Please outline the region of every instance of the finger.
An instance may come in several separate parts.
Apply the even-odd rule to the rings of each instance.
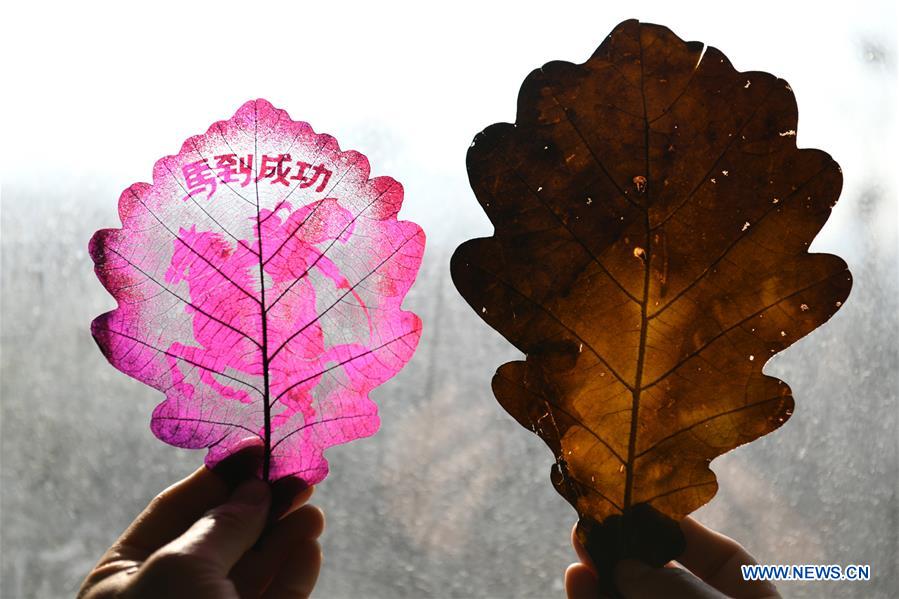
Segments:
[[[568,599],[596,599],[599,595],[599,586],[597,577],[591,568],[581,562],[576,564],[571,564],[566,570],[564,578],[564,584]]]
[[[286,559],[269,587],[263,595],[263,599],[304,599],[310,596],[317,580],[322,560],[321,548],[316,540],[307,540],[296,545]]]
[[[587,550],[581,543],[577,535],[577,523],[575,523],[571,532],[571,541],[578,557],[582,563],[588,566],[595,571],[595,566]]]
[[[702,579],[707,579],[719,571],[724,562],[728,560],[733,554],[742,553],[748,555],[739,543],[726,536],[706,527],[691,517],[685,517],[681,523],[681,529],[684,535],[686,542],[684,554],[677,558],[680,563]]]
[[[265,532],[257,545],[242,558],[231,571],[230,576],[242,597],[255,597],[268,587],[274,577],[284,566],[286,560],[299,543],[310,543],[322,533],[324,525],[324,518],[321,510],[313,506],[306,505],[286,516]]]
[[[169,487],[157,495],[121,536],[115,544],[122,548],[140,553],[145,557],[182,534],[206,511],[227,499],[229,490],[225,482],[206,468],[201,467],[189,476]]]
[[[272,484],[272,503],[270,511],[270,523],[280,519],[298,508],[308,502],[314,491],[314,487],[307,484],[306,482],[294,477],[280,479]]]
[[[324,514],[318,507],[311,505],[305,505],[290,514],[278,522],[264,539],[260,547],[260,551],[277,551],[288,546],[292,542],[297,539],[316,539],[322,534],[325,524]]]
[[[756,560],[736,541],[703,525],[694,519],[687,516],[680,524],[686,540],[686,548],[683,554],[678,558],[678,562],[706,582],[727,595],[737,598],[777,597],[777,591],[773,584],[768,581],[744,581],[740,565],[755,564]]]
[[[212,471],[205,467],[200,468],[186,478],[174,484],[155,497],[122,535],[115,544],[131,553],[139,553],[144,558],[182,534],[208,510],[226,501],[234,488],[242,481],[252,476],[259,458],[259,449],[254,446],[248,446],[221,462]]]
[[[265,450],[261,440],[252,440],[248,439],[243,442],[240,447],[230,456],[213,466],[212,470],[215,474],[224,479],[232,491],[241,483],[250,478],[259,478],[262,474]]]
[[[693,599],[726,599],[726,596],[711,587],[688,571],[681,568],[655,568],[635,560],[622,560],[615,566],[615,578],[616,586],[622,595],[629,598],[682,597]]]
[[[270,492],[267,484],[257,479],[250,479],[241,484],[226,502],[211,510],[198,520],[182,535],[156,552],[147,563],[148,569],[153,561],[165,556],[175,555],[194,564],[201,564],[208,567],[211,573],[226,576],[233,566],[256,542],[264,527],[270,503]]]

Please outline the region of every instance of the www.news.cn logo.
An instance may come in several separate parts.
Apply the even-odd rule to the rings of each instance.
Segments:
[[[865,581],[870,580],[870,565],[848,565],[844,567],[835,564],[829,565],[805,564],[801,565],[741,565],[743,580],[796,581]]]

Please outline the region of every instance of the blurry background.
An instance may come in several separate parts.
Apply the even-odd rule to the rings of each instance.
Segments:
[[[492,122],[513,120],[518,88],[529,71],[554,58],[582,63],[618,22],[631,17],[667,25],[680,37],[720,47],[739,70],[766,70],[790,81],[800,106],[798,144],[829,151],[844,169],[843,197],[812,249],[837,253],[848,261],[856,279],[850,299],[828,324],[770,361],[765,371],[789,381],[797,401],[796,413],[781,430],[714,461],[721,491],[696,517],[744,543],[763,563],[871,563],[873,580],[866,583],[781,583],[785,597],[887,597],[899,594],[899,484],[897,340],[897,34],[895,6],[887,0],[824,5],[778,1],[743,3],[742,13],[719,2],[542,3],[409,5],[262,2],[68,4],[7,3],[0,17],[2,104],[2,460],[0,464],[0,597],[71,597],[93,562],[154,494],[201,463],[203,454],[169,447],[153,438],[147,421],[162,395],[108,366],[89,335],[89,320],[115,305],[94,277],[85,246],[94,229],[119,226],[115,207],[120,191],[133,182],[150,180],[152,163],[250,98],[263,97],[370,158],[373,174],[391,174],[406,186],[403,217],[421,223],[429,237],[424,264],[405,305],[422,316],[426,326],[417,355],[399,376],[373,393],[384,423],[377,436],[328,451],[332,472],[314,498],[326,513],[325,564],[316,594],[322,597],[561,597],[563,569],[575,558],[567,540],[576,514],[549,484],[550,453],[539,438],[515,423],[494,401],[488,384],[496,367],[517,352],[470,310],[449,282],[448,257],[462,240],[492,232],[468,185],[463,158],[473,135]]]

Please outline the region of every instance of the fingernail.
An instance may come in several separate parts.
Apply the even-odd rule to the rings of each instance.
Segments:
[[[237,488],[232,496],[232,501],[237,503],[256,506],[267,502],[270,495],[269,486],[260,480],[254,478],[243,483]]]
[[[642,578],[653,568],[638,560],[629,559],[619,561],[615,568],[616,579],[620,581],[624,581]]]

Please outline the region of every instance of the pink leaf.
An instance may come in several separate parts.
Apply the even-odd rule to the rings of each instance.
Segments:
[[[184,448],[207,448],[206,464],[212,466],[247,445],[261,445],[265,450],[260,475],[270,481],[292,476],[314,485],[327,475],[325,448],[375,433],[379,426],[377,409],[368,392],[397,373],[412,356],[421,333],[420,318],[400,306],[420,267],[425,237],[418,225],[395,218],[403,200],[402,186],[390,177],[370,178],[367,157],[355,151],[341,151],[334,137],[315,133],[307,123],[294,120],[262,99],[245,103],[230,120],[214,123],[205,134],[187,139],[178,155],[161,158],[154,167],[153,184],[138,183],[125,190],[118,201],[123,228],[97,231],[89,245],[98,278],[119,303],[117,308],[93,320],[91,333],[115,368],[163,392],[167,398],[154,410],[151,429],[162,441]]]

